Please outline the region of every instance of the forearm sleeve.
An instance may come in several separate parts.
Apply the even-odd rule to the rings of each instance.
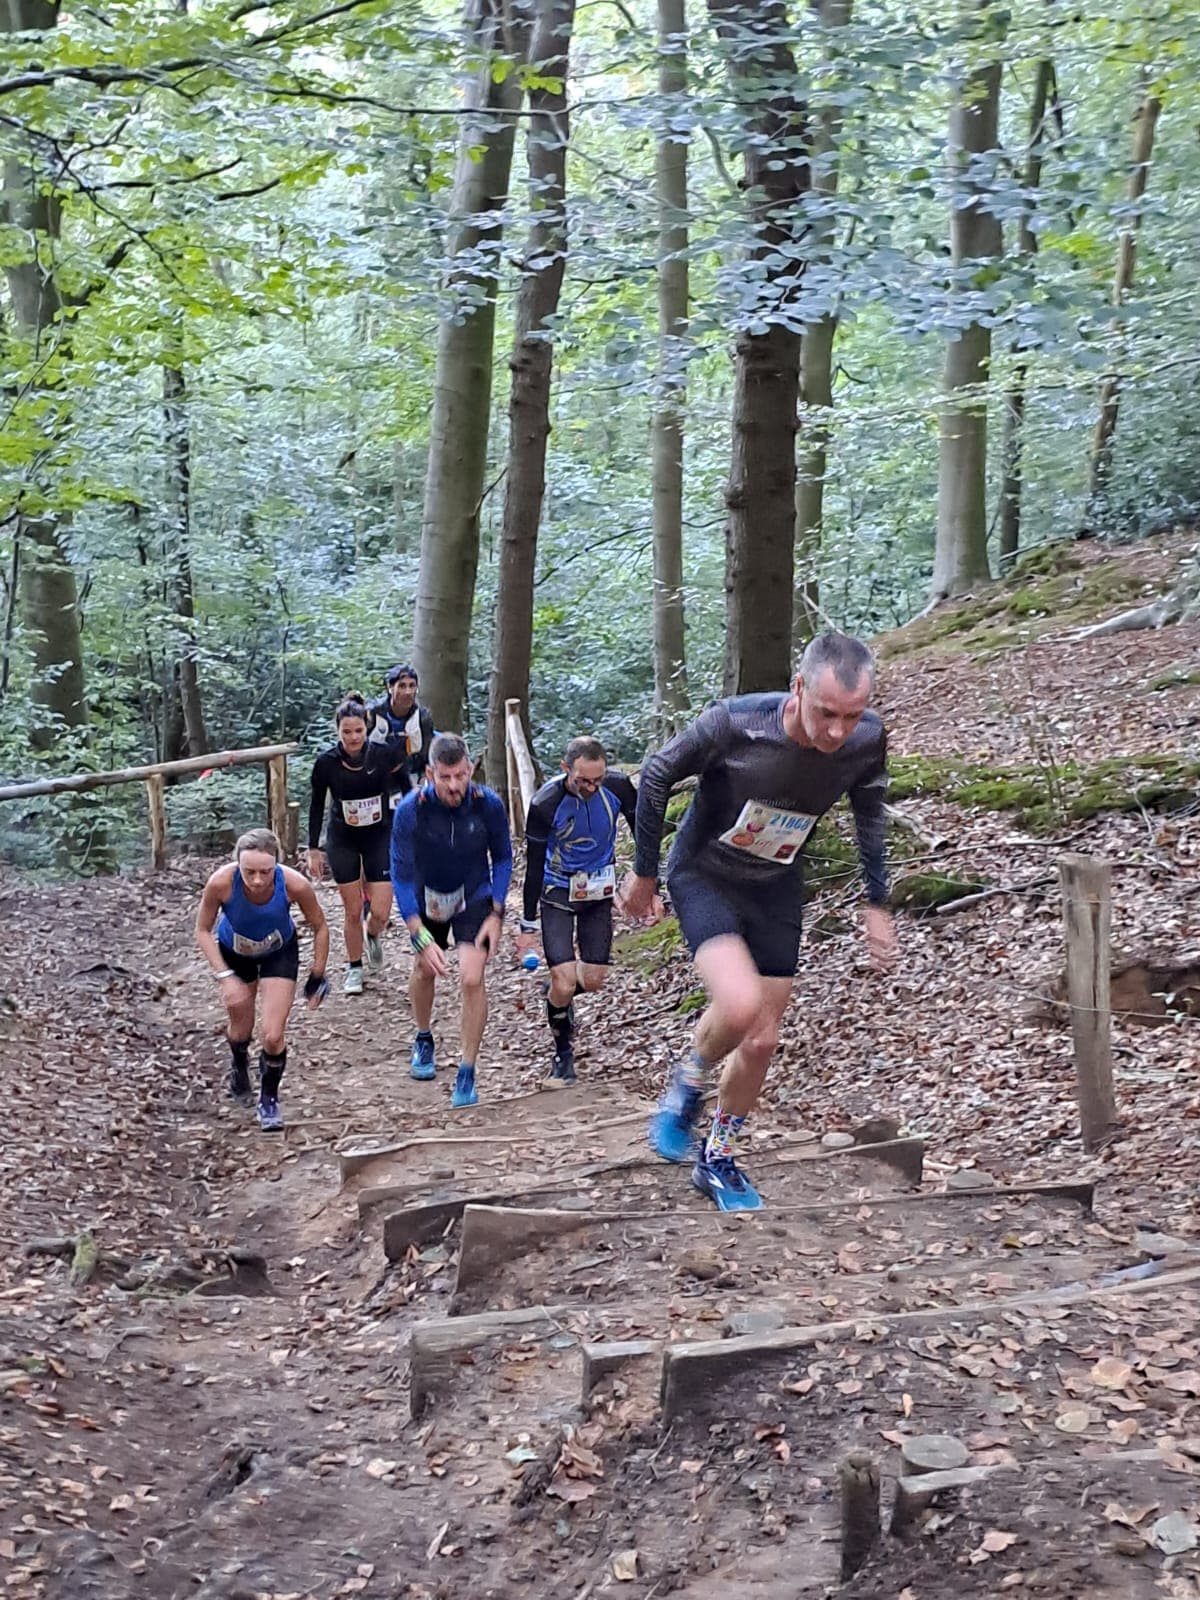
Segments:
[[[320,848],[321,836],[328,790],[319,762],[313,766],[311,778],[311,791],[308,826],[308,841],[310,850]]]
[[[506,901],[511,884],[513,867],[511,836],[507,817],[503,803],[497,795],[491,795],[488,807],[489,853],[491,864],[492,902],[502,905]]]
[[[886,767],[882,761],[877,771],[854,787],[849,796],[854,818],[858,850],[868,900],[871,904],[881,906],[887,903],[889,890],[886,857],[884,808],[887,789]]]
[[[657,877],[666,809],[673,787],[684,778],[701,774],[720,751],[722,739],[728,736],[729,718],[725,705],[718,703],[704,712],[692,725],[674,738],[643,765],[637,789],[635,875],[642,877]]]
[[[420,909],[417,898],[415,864],[413,845],[413,822],[411,808],[401,805],[394,811],[390,847],[390,872],[397,910],[402,920],[418,915]]]

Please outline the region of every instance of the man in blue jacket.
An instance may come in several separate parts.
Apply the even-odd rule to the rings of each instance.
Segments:
[[[451,1099],[454,1107],[477,1105],[476,1060],[488,1013],[484,969],[499,945],[506,899],[512,875],[511,839],[503,801],[495,792],[471,782],[472,765],[465,742],[455,734],[438,734],[431,743],[425,784],[402,800],[394,812],[391,841],[391,875],[398,912],[408,927],[415,956],[409,993],[418,1030],[412,1049],[411,1075],[420,1081],[434,1078],[436,1070],[431,1020],[437,979],[447,974],[446,952],[452,932],[458,953],[462,994],[460,1063]]]

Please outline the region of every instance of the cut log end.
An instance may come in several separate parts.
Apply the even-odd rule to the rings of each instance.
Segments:
[[[841,1496],[841,1578],[846,1581],[859,1571],[880,1539],[880,1477],[878,1465],[868,1455],[852,1454],[844,1459],[839,1469]]]

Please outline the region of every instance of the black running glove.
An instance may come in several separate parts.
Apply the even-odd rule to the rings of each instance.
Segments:
[[[325,977],[310,973],[304,985],[304,994],[306,1001],[316,1000],[318,1004],[326,998],[330,991],[330,986],[328,981]]]

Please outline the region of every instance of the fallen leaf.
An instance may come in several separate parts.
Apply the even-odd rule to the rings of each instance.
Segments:
[[[1195,1523],[1183,1513],[1176,1512],[1158,1519],[1149,1529],[1149,1540],[1165,1555],[1176,1555],[1195,1549],[1200,1542],[1200,1534]]]
[[[1200,1371],[1189,1369],[1189,1370],[1166,1373],[1162,1380],[1163,1386],[1175,1392],[1183,1393],[1192,1396],[1200,1396]]]
[[[374,1479],[381,1479],[396,1471],[399,1465],[396,1461],[379,1458],[374,1458],[366,1464],[364,1471]]]
[[[1069,1434],[1078,1434],[1084,1432],[1090,1426],[1092,1419],[1090,1410],[1085,1407],[1066,1408],[1055,1418],[1054,1425],[1057,1430]]]
[[[632,1581],[637,1578],[639,1557],[637,1549],[629,1549],[617,1553],[613,1556],[611,1564],[614,1577],[620,1581]]]
[[[444,1538],[448,1531],[450,1524],[447,1519],[438,1530],[427,1548],[426,1555],[426,1560],[432,1560],[437,1556]]]
[[[703,1468],[703,1460],[682,1460],[679,1465],[679,1470],[686,1473],[693,1474],[698,1474]]]
[[[993,1529],[988,1531],[984,1536],[981,1547],[990,1554],[1001,1553],[1017,1541],[1018,1535],[1011,1532]]]
[[[1104,1357],[1093,1366],[1089,1375],[1092,1383],[1103,1388],[1117,1390],[1123,1389],[1133,1377],[1133,1370],[1130,1365],[1114,1357]]]

